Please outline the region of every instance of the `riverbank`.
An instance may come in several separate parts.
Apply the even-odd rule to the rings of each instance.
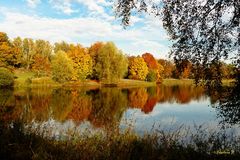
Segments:
[[[48,77],[34,78],[34,73],[30,71],[20,70],[16,70],[14,71],[15,77],[15,82],[14,87],[92,87],[99,88],[105,86],[107,86],[96,80],[91,80],[79,81],[69,82],[61,84],[52,80],[51,77]],[[136,80],[126,79],[122,79],[116,84],[111,86],[121,87],[121,88],[142,87],[146,87],[157,86],[156,82],[151,82]],[[161,84],[168,86],[181,85],[193,85],[195,84],[193,79],[163,79],[163,81]],[[234,81],[235,80],[229,79],[231,80],[223,80],[222,82],[224,86],[231,86]]]

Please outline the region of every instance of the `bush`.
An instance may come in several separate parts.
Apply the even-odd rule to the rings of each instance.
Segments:
[[[1,67],[0,70],[0,88],[5,87],[12,87],[14,83],[14,77],[13,73],[9,70],[5,68]]]
[[[155,71],[151,70],[150,70],[146,78],[147,80],[147,81],[151,82],[155,82],[157,79],[157,75]]]

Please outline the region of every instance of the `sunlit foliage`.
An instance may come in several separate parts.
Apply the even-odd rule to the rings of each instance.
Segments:
[[[26,38],[24,39],[23,40],[23,62],[22,60],[23,65],[26,69],[30,69],[31,66],[34,62],[33,58],[36,53],[35,47],[35,43],[34,43],[33,39]]]
[[[68,52],[68,56],[72,59],[73,63],[74,72],[75,76],[75,78],[80,80],[84,80],[89,77],[92,73],[92,59],[90,55],[87,52],[86,48],[84,48],[80,45],[76,45],[78,46],[72,46]]]
[[[18,52],[14,52],[16,51],[8,38],[7,34],[2,32],[0,32],[0,61],[6,64],[7,65],[13,66],[17,66],[19,65],[18,56]]]
[[[62,51],[58,51],[55,56],[53,60],[52,61],[52,76],[53,80],[57,81],[58,82],[66,82],[72,80],[74,76],[74,69],[73,67],[74,65],[72,61],[67,55],[66,53]]]
[[[107,84],[117,83],[120,79],[124,77],[124,76],[127,71],[127,67],[128,65],[126,57],[123,54],[115,45],[113,42],[107,42],[99,51],[99,53],[97,59],[96,70],[100,80],[104,83]]]
[[[97,79],[98,81],[99,77],[99,76],[97,72],[97,68],[96,63],[97,65],[97,58],[99,54],[100,49],[104,46],[104,43],[102,42],[97,42],[93,44],[92,44],[88,50],[88,52],[92,58],[93,64],[93,68],[92,79]]]
[[[50,66],[51,66],[50,62],[48,58],[43,56],[42,54],[38,54],[34,55],[34,59],[33,57],[34,63],[32,65],[32,69],[35,73],[37,78],[38,77],[51,75],[50,74]]]
[[[139,57],[129,57],[129,76],[128,76],[130,79],[145,80],[148,73],[149,72],[148,67],[146,63],[142,57],[138,56]]]

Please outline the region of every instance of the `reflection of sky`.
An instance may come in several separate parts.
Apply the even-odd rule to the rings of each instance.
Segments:
[[[80,125],[76,125],[72,120],[68,120],[64,122],[60,122],[52,119],[48,119],[50,120],[42,122],[37,122],[33,121],[33,122],[24,126],[25,132],[27,133],[31,133],[33,132],[38,135],[41,135],[46,138],[52,138],[60,140],[68,140],[72,138],[77,138],[77,137],[82,135],[86,135],[90,136],[91,134],[93,135],[97,133],[102,133],[102,130],[98,128],[93,127],[91,123],[88,121],[83,121]]]
[[[217,126],[218,122],[216,120],[216,114],[215,109],[210,106],[210,102],[208,98],[204,100],[200,101],[191,101],[191,102],[187,104],[169,103],[168,102],[159,104],[159,103],[156,105],[151,113],[147,114],[138,109],[128,109],[124,114],[122,118],[121,124],[120,128],[125,128],[128,123],[132,122],[134,123],[133,128],[135,131],[139,133],[148,132],[152,131],[154,125],[154,129],[161,128],[166,128],[183,125],[191,126],[195,125],[193,124],[200,125]]]

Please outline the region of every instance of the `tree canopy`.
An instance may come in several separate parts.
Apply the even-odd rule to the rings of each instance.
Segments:
[[[240,54],[238,50],[240,33],[239,31],[240,1],[232,0],[208,0],[204,1],[194,0],[165,0],[159,1],[137,0],[117,0],[116,7],[116,15],[122,18],[122,23],[125,27],[129,25],[131,14],[135,11],[146,12],[154,14],[162,20],[163,26],[166,30],[173,43],[171,51],[171,55],[174,57],[175,63],[180,63],[186,59],[190,60],[193,65],[194,75],[197,82],[201,79],[205,79],[207,82],[214,80],[220,85],[222,76],[219,69],[221,66],[220,60],[232,57],[233,62],[239,69],[240,65]],[[216,71],[218,76],[211,77],[202,75],[209,75],[210,69],[209,69],[213,64],[218,68]],[[201,70],[204,74],[198,74]]]

